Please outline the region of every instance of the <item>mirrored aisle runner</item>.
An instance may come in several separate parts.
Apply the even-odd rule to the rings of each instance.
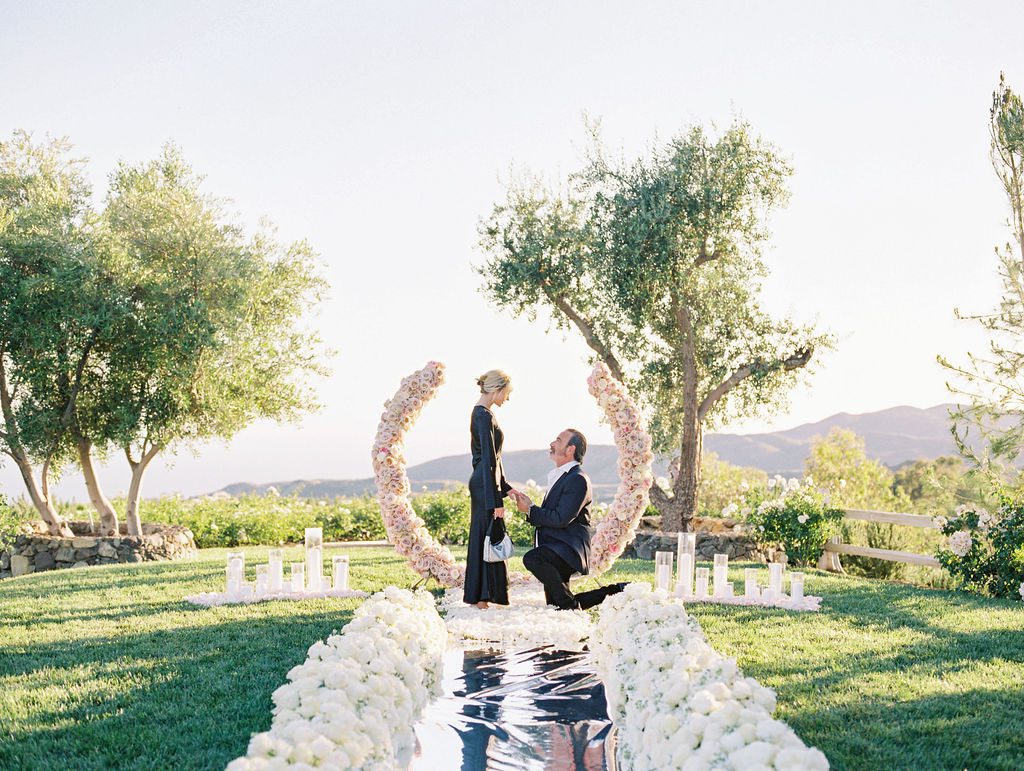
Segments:
[[[430,703],[415,730],[416,745],[408,768],[414,771],[517,771],[601,771],[615,768],[614,731],[607,714],[604,688],[584,650],[593,628],[593,619],[587,611],[558,611],[546,605],[542,587],[534,580],[512,582],[509,605],[480,610],[463,605],[459,589],[450,589],[441,600],[441,609],[453,646],[445,656],[441,696]]]
[[[614,769],[614,733],[607,712],[603,686],[590,665],[588,654],[545,646],[504,652],[474,649],[452,649],[445,655],[443,695],[432,702],[416,728],[416,747],[409,768],[415,771],[481,770],[510,771],[552,769],[563,771],[599,771]]]

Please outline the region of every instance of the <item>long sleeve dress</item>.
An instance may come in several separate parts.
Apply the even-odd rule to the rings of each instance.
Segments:
[[[490,526],[492,541],[500,541],[505,535],[504,520],[493,518],[493,509],[503,508],[503,497],[512,489],[504,477],[501,459],[503,433],[489,409],[477,404],[473,410],[471,420],[471,444],[473,471],[469,484],[471,503],[471,517],[463,600],[470,605],[483,601],[508,605],[508,574],[505,562],[484,562],[483,557],[483,542]]]

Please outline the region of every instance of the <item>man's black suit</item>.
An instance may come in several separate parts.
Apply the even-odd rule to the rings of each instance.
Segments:
[[[524,566],[544,584],[547,603],[562,608],[588,608],[598,604],[614,590],[603,588],[575,595],[569,590],[569,578],[574,573],[586,575],[589,571],[590,544],[589,519],[589,506],[592,501],[592,486],[590,480],[578,465],[568,470],[551,487],[540,506],[532,505],[526,515],[527,521],[536,527],[536,547],[523,555]]]

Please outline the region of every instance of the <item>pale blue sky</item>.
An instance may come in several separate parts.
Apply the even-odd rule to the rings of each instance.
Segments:
[[[98,194],[118,159],[143,161],[174,139],[216,193],[232,198],[245,222],[271,217],[284,239],[308,238],[322,256],[333,293],[316,322],[338,354],[334,376],[320,386],[325,411],[297,427],[255,426],[232,442],[151,470],[144,492],[206,492],[231,481],[368,476],[368,452],[381,406],[403,376],[434,357],[449,364],[450,381],[409,438],[410,461],[465,451],[474,375],[496,365],[512,373],[517,390],[500,415],[510,450],[541,447],[566,424],[575,424],[600,443],[611,439],[585,389],[587,350],[578,339],[545,334],[543,326],[496,315],[477,292],[476,222],[502,193],[499,178],[515,162],[557,179],[579,166],[585,112],[602,119],[607,143],[632,153],[695,122],[726,124],[738,113],[790,157],[795,167],[790,206],[776,215],[766,295],[770,307],[831,329],[840,340],[808,387],[793,392],[791,409],[774,419],[733,426],[741,431],[788,427],[842,411],[864,412],[904,403],[924,407],[948,400],[936,353],[959,357],[983,338],[951,317],[954,305],[983,310],[998,296],[992,245],[1005,239],[1005,204],[987,158],[987,108],[1001,69],[1016,90],[1024,90],[1024,67],[1019,38],[1024,9],[1019,3],[365,2],[133,2],[29,3],[0,0],[0,137],[18,128],[70,137],[90,165]],[[103,475],[110,494],[127,488],[127,470],[117,462]],[[21,485],[11,466],[0,468],[0,488],[17,495]],[[79,494],[73,479],[57,491]]]

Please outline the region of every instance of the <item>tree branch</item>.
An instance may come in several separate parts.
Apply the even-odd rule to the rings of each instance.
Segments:
[[[755,362],[739,367],[732,375],[709,392],[702,402],[698,409],[698,418],[702,422],[707,414],[721,398],[747,378],[758,368],[764,366],[764,362]],[[813,346],[809,346],[800,350],[780,363],[784,371],[789,371],[803,367],[809,362],[813,354]]]
[[[570,306],[563,296],[552,292],[545,286],[543,290],[549,299],[579,330],[583,335],[588,346],[595,351],[608,367],[614,377],[621,382],[623,381],[623,373],[618,361],[611,349],[599,338],[591,323],[585,319]]]
[[[665,491],[656,484],[651,486],[649,494],[651,502],[658,511],[663,515],[669,505],[671,500]]]
[[[702,243],[697,259],[695,260],[694,267],[698,267],[706,263],[716,260],[720,256],[717,250],[710,253],[708,252],[706,243]]]

